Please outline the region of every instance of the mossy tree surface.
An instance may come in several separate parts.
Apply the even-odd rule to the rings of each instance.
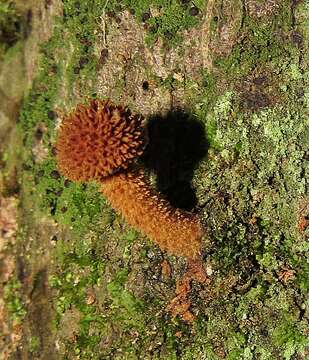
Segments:
[[[309,47],[309,1],[264,1],[211,0],[203,2],[145,0],[116,2],[63,0],[62,16],[56,17],[52,37],[42,45],[37,75],[23,102],[18,125],[21,159],[18,168],[20,191],[20,220],[16,254],[18,268],[6,291],[8,306],[13,318],[18,317],[23,325],[23,345],[16,354],[38,358],[60,359],[305,359],[308,354],[308,226],[309,206],[308,189]],[[186,107],[204,125],[209,145],[208,157],[201,161],[194,174],[193,185],[196,191],[199,212],[206,229],[203,245],[205,266],[211,276],[211,285],[193,284],[191,309],[197,319],[191,325],[178,318],[172,318],[165,309],[174,295],[175,283],[185,272],[185,261],[165,254],[135,229],[130,228],[99,193],[97,184],[76,184],[62,177],[57,170],[54,146],[61,113],[92,97],[106,98],[111,94],[141,113],[161,112],[153,99],[170,96],[169,105]],[[144,60],[138,51],[123,60],[123,70],[115,69],[113,90],[103,82],[112,57],[123,44],[110,41],[120,35],[122,23],[126,25],[128,39],[146,54]],[[201,52],[192,53],[191,69],[181,68],[178,61],[190,45]],[[9,147],[2,159],[4,173],[16,159]],[[172,268],[172,277],[162,275],[162,261],[167,258]],[[152,69],[147,61],[152,56],[159,62],[163,58],[168,59]],[[143,81],[134,81],[142,73]],[[142,32],[142,40],[136,36]]]

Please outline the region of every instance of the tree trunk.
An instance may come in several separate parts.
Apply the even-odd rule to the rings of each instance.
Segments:
[[[4,359],[304,359],[308,353],[308,245],[309,204],[307,178],[308,171],[309,63],[309,1],[265,0],[152,1],[146,0],[115,2],[56,0],[20,9],[31,28],[15,45],[7,49],[1,61],[0,85],[1,167],[0,257],[1,267],[0,316],[1,346]],[[91,98],[110,98],[144,117],[148,144],[137,165],[145,169],[153,188],[175,208],[197,215],[204,229],[201,260],[206,276],[188,280],[187,275],[191,268],[186,258],[168,255],[111,207],[96,183],[74,183],[62,176],[57,166],[55,145],[61,119],[79,103],[88,103]],[[18,11],[20,4],[16,1],[14,11]]]

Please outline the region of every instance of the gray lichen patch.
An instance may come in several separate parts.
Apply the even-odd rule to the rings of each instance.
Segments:
[[[249,0],[245,2],[245,8],[249,16],[253,17],[257,19],[269,19],[279,11],[281,3],[277,0],[268,0],[264,1],[254,0]]]
[[[228,0],[230,1],[221,1],[215,2],[215,6],[212,10],[212,16],[210,19],[212,33],[211,36],[211,41],[209,46],[212,51],[213,55],[222,56],[228,56],[231,52],[235,44],[239,39],[239,32],[242,22],[244,16],[243,11],[244,5],[243,7],[242,1]]]
[[[207,39],[204,34],[205,30],[202,25],[182,32],[182,43],[176,47],[168,48],[160,37],[150,48],[145,43],[146,31],[127,10],[119,16],[119,23],[112,22],[106,18],[103,25],[106,29],[106,42],[101,38],[97,45],[97,51],[100,55],[97,89],[98,96],[112,98],[124,103],[131,105],[146,116],[155,113],[164,113],[172,107],[185,107],[187,94],[191,92],[190,87],[198,85],[193,83],[201,80],[202,76],[201,70],[204,62],[203,51],[204,43]]]

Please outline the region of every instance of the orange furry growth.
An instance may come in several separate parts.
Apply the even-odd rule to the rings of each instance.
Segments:
[[[101,191],[109,200],[113,208],[124,216],[129,224],[139,229],[146,235],[156,243],[164,250],[173,255],[184,256],[190,259],[195,259],[199,257],[201,248],[202,227],[197,216],[191,214],[181,210],[172,208],[166,200],[160,197],[160,195],[153,191],[143,172],[141,171],[121,173],[108,178],[103,181]]]
[[[142,154],[145,142],[144,131],[142,127],[142,117],[131,113],[129,109],[122,106],[116,106],[109,100],[105,101],[93,100],[89,106],[78,105],[76,109],[65,117],[60,127],[56,145],[58,166],[61,173],[73,181],[85,181],[96,180],[102,183],[102,192],[107,197],[114,208],[123,215],[127,222],[141,231],[160,246],[164,250],[173,255],[184,256],[190,259],[198,258],[201,246],[202,228],[197,216],[171,207],[169,203],[153,190],[149,182],[141,170],[128,170],[129,166]]]
[[[142,117],[131,113],[129,109],[122,106],[117,106],[110,101],[92,100],[89,106],[79,104],[76,109],[64,118],[60,128],[56,146],[58,165],[62,174],[74,181],[78,181],[101,180],[108,176],[112,175],[120,170],[126,169],[136,158],[142,154],[144,146],[144,137],[142,125]]]

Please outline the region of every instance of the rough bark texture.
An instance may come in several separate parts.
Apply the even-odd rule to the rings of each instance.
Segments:
[[[309,202],[308,194],[309,42],[309,1],[239,0],[179,1],[150,0],[100,1],[46,0],[39,5],[15,1],[15,7],[0,7],[0,28],[16,32],[0,49],[0,137],[1,141],[0,256],[0,359],[305,359],[308,355],[308,246]],[[141,162],[152,183],[171,204],[199,216],[205,228],[202,245],[204,266],[210,282],[181,282],[188,267],[184,258],[169,256],[130,226],[111,207],[101,194],[98,184],[76,184],[59,175],[55,159],[55,142],[61,114],[74,108],[76,104],[88,102],[89,98],[109,98],[146,117],[149,143]],[[193,322],[186,322],[178,315],[185,311]]]

